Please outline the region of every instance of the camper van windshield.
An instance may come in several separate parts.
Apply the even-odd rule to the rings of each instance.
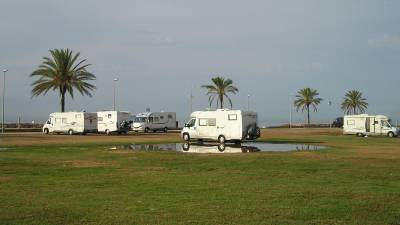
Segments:
[[[382,121],[382,126],[387,127],[391,127],[390,123],[387,121]]]
[[[146,122],[146,117],[136,117],[134,120],[134,122],[138,122],[141,123]]]

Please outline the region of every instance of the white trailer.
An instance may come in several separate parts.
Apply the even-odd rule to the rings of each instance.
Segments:
[[[210,140],[217,141],[221,143],[225,143],[225,141],[232,141],[238,143],[244,140],[253,140],[260,137],[260,130],[257,124],[257,112],[251,112],[238,110],[220,109],[213,111],[197,111],[192,113],[190,119],[181,132],[181,136],[185,142],[194,139],[201,140]]]
[[[399,129],[391,126],[389,122],[389,117],[382,115],[375,115],[362,114],[358,115],[348,115],[344,116],[343,131],[344,134],[356,134],[357,136],[376,135],[380,135],[385,136],[394,137],[399,135]]]
[[[99,111],[98,113],[97,111],[98,123],[98,132],[100,133],[104,133],[108,134],[115,133],[121,134],[122,133],[127,133],[130,129],[130,125],[129,121],[131,117],[131,113],[130,112],[120,111]]]
[[[135,117],[132,126],[132,130],[136,132],[141,131],[147,132],[151,131],[155,132],[158,131],[162,131],[166,132],[169,130],[173,129],[177,129],[177,125],[176,114],[175,112],[145,112],[143,113],[138,113]]]
[[[42,128],[43,133],[47,134],[50,133],[67,133],[71,135],[76,134],[97,133],[97,113],[79,112],[57,112],[49,114],[49,118]]]

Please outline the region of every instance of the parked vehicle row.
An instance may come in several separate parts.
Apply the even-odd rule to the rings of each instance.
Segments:
[[[150,112],[140,113],[133,117],[130,112],[122,111],[100,111],[96,113],[86,112],[57,112],[49,114],[49,118],[44,125],[42,129],[44,134],[55,133],[79,134],[96,133],[102,133],[109,134],[113,133],[124,134],[131,130],[138,132],[139,131],[147,132],[152,131],[154,132],[159,131],[167,132],[168,130],[177,128],[176,113],[172,112]]]

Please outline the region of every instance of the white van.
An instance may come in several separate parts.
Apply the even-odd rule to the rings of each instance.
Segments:
[[[115,133],[121,134],[122,133],[127,133],[130,129],[130,125],[129,121],[131,116],[130,112],[120,111],[99,111],[98,113],[97,111],[98,123],[98,132],[100,133],[104,133],[108,134]]]
[[[193,139],[202,140],[215,140],[221,143],[225,143],[227,141],[232,141],[238,143],[244,140],[253,140],[260,137],[260,130],[257,124],[257,113],[238,110],[220,109],[213,111],[197,111],[192,113],[190,121],[185,126],[181,132],[181,136],[185,142]]]
[[[49,118],[42,128],[43,133],[47,134],[50,133],[67,133],[71,135],[76,134],[97,133],[97,113],[77,112],[57,112],[49,114]]]
[[[142,113],[138,113],[135,117],[132,126],[132,130],[136,132],[141,131],[147,132],[151,131],[155,132],[158,131],[162,131],[166,132],[169,130],[173,129],[177,129],[176,113],[174,112],[146,112]]]
[[[348,115],[344,116],[343,127],[343,134],[356,134],[357,136],[376,135],[383,135],[391,137],[399,136],[399,129],[391,126],[389,122],[389,117],[382,115],[375,115],[361,114],[359,115]]]

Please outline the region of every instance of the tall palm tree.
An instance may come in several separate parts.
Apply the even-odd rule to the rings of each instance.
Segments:
[[[362,93],[360,91],[354,90],[349,90],[345,95],[344,100],[341,105],[342,110],[346,113],[344,114],[356,114],[365,112],[368,106],[368,103],[367,103],[365,98],[362,97]]]
[[[317,90],[309,88],[306,88],[299,90],[296,96],[296,100],[294,102],[295,108],[296,106],[296,111],[299,111],[301,109],[302,113],[305,109],[307,112],[307,123],[310,124],[310,106],[314,109],[315,113],[317,110],[317,106],[322,100],[322,98],[317,97],[319,94]]]
[[[200,86],[207,89],[207,95],[209,95],[209,100],[210,108],[216,96],[217,98],[217,107],[223,108],[224,106],[224,98],[226,98],[229,102],[231,109],[232,107],[232,102],[227,93],[231,93],[235,94],[239,91],[237,87],[233,86],[233,81],[230,79],[226,79],[220,76],[212,78],[212,80],[213,84],[209,85],[204,85]]]
[[[34,87],[31,92],[33,97],[43,94],[44,96],[49,90],[58,91],[60,96],[61,112],[65,112],[65,96],[67,92],[74,99],[74,88],[82,95],[87,95],[91,97],[91,91],[96,90],[95,86],[87,82],[96,79],[95,75],[87,71],[86,68],[92,64],[85,64],[86,58],[77,62],[80,53],[73,54],[72,51],[68,49],[58,49],[50,50],[51,58],[47,57],[43,57],[43,61],[41,65],[39,65],[38,69],[32,72],[30,76],[33,77],[40,77],[30,85]]]

